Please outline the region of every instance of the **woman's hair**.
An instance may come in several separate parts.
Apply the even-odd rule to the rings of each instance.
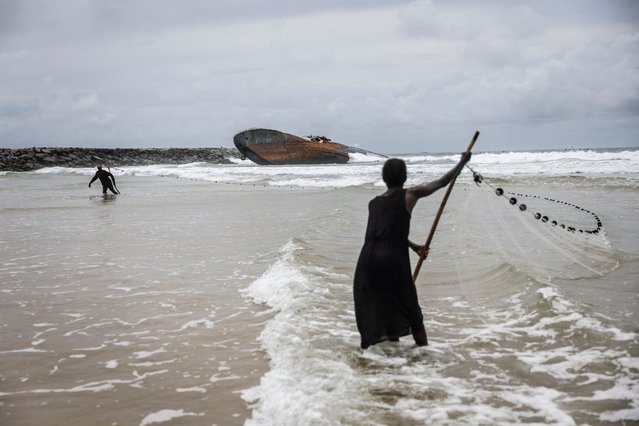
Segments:
[[[407,178],[407,171],[405,162],[403,160],[395,158],[387,160],[383,166],[382,175],[384,181],[388,187],[397,187],[402,186],[405,182]]]

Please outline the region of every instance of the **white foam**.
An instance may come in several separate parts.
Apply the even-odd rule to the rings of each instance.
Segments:
[[[149,414],[144,418],[140,424],[140,426],[143,426],[155,423],[161,423],[173,420],[174,419],[187,416],[203,416],[205,413],[200,413],[186,412],[182,409],[178,410],[170,409],[165,409]]]
[[[622,423],[639,421],[639,381],[628,378],[622,378],[616,382],[612,388],[604,391],[595,391],[592,399],[597,401],[616,400],[625,400],[630,402],[631,407],[629,408],[612,411],[608,411],[601,413],[600,418],[601,422],[622,422]]]
[[[371,153],[365,154],[367,153],[349,153],[349,163],[377,162],[385,161],[386,157],[377,154]]]
[[[639,166],[639,150],[630,150],[619,152],[602,152],[587,150],[575,150],[573,151],[524,152],[513,152],[497,154],[493,153],[481,153],[473,156],[472,163],[478,168],[483,168],[497,174],[504,175],[531,174],[544,175],[569,175],[577,173],[590,174],[610,174],[614,175],[626,173],[635,173]]]
[[[255,406],[251,419],[247,420],[246,424],[270,424],[276,419],[286,418],[289,424],[312,424],[317,423],[338,424],[340,416],[352,406],[357,404],[361,394],[357,389],[361,382],[355,375],[349,363],[340,357],[339,351],[314,351],[308,340],[321,329],[321,336],[329,329],[338,334],[335,329],[324,324],[325,320],[331,323],[335,318],[322,319],[312,314],[322,312],[308,306],[316,306],[326,297],[328,304],[332,297],[331,293],[322,291],[318,282],[310,279],[307,271],[301,269],[296,260],[296,255],[303,247],[290,240],[280,249],[277,259],[265,273],[244,290],[245,295],[252,298],[257,303],[265,303],[278,313],[267,324],[259,339],[269,355],[271,368],[261,380],[259,385],[243,392],[241,397]],[[320,269],[314,267],[313,278],[325,276]],[[349,336],[355,350],[357,344],[351,332]],[[312,317],[305,316],[310,312]]]
[[[39,394],[58,393],[96,392],[111,390],[118,384],[125,384],[131,386],[135,386],[148,377],[156,375],[160,375],[165,373],[169,370],[158,370],[140,374],[134,371],[133,373],[135,377],[129,380],[121,379],[103,380],[101,381],[91,382],[69,388],[36,389],[22,391],[3,393],[5,394],[0,393],[0,396],[5,395]]]
[[[193,320],[189,321],[182,325],[178,330],[179,331],[184,331],[184,330],[192,328],[196,328],[201,325],[208,329],[212,329],[214,326],[214,322],[208,319],[204,318],[205,319]]]
[[[181,393],[195,392],[200,393],[206,393],[207,391],[205,388],[201,387],[190,387],[188,388],[178,388],[177,387],[176,392]]]
[[[118,360],[114,359],[115,360],[110,360],[106,362],[105,367],[106,368],[113,369],[118,367]]]
[[[1,351],[0,350],[0,354],[15,353],[42,353],[49,352],[49,351],[38,349],[31,347],[28,348],[18,349],[13,350]]]
[[[421,162],[430,163],[443,163],[448,162],[453,163],[458,162],[461,156],[457,154],[458,155],[421,155],[400,155],[396,157],[402,159],[408,163],[423,163]]]
[[[545,419],[545,424],[572,425],[576,424],[572,417],[563,410],[556,402],[562,394],[554,389],[542,387],[526,388],[518,392],[509,391],[500,393],[500,397],[505,400],[514,404],[518,407],[531,407],[537,415],[543,415]]]
[[[209,378],[209,382],[214,383],[231,380],[236,380],[241,378],[241,376],[233,375],[227,376],[213,375]]]
[[[344,187],[358,185],[381,185],[380,171],[384,158],[373,154],[350,153],[350,160],[348,164],[265,166],[259,166],[249,161],[236,160],[233,164],[218,165],[206,163],[195,163],[172,165],[126,166],[111,170],[117,176],[160,176],[209,181],[221,183],[303,187]],[[570,176],[577,173],[592,176],[629,174],[636,177],[639,166],[639,150],[628,149],[624,151],[595,151],[589,150],[530,152],[475,153],[470,165],[488,177],[510,177],[519,175],[542,176]],[[453,166],[460,158],[460,154],[418,154],[414,155],[400,155],[408,164],[410,186],[439,177]],[[63,174],[67,173],[90,175],[94,173],[93,168],[75,168],[53,167],[30,172],[40,174]],[[462,176],[471,176],[466,169]]]
[[[618,341],[633,341],[638,338],[638,334],[631,332],[625,332],[616,327],[605,325],[597,318],[586,316],[578,312],[578,308],[564,297],[557,288],[548,286],[536,290],[545,299],[550,301],[555,315],[542,318],[536,326],[547,327],[560,323],[569,323],[569,330],[579,330],[596,331],[603,334],[612,335],[612,339]]]
[[[159,353],[163,353],[167,351],[163,348],[161,348],[154,351],[144,351],[134,352],[133,355],[134,355],[136,359],[144,359],[152,356]]]
[[[307,279],[298,269],[292,266],[294,252],[299,248],[294,242],[290,241],[279,250],[280,257],[263,275],[252,283],[243,293],[252,298],[257,304],[266,304],[280,311],[285,310],[290,303],[294,303],[292,296],[295,292],[293,288],[297,287],[308,288],[309,284]]]

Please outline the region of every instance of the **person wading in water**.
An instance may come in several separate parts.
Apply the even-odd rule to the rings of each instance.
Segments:
[[[459,163],[440,178],[429,183],[405,189],[403,187],[407,177],[406,164],[402,159],[390,159],[385,162],[382,172],[383,179],[387,186],[387,191],[370,201],[368,222],[363,246],[356,267],[353,290],[357,327],[361,337],[361,348],[365,349],[372,345],[388,340],[397,342],[400,337],[412,334],[417,345],[424,346],[428,344],[421,308],[419,304],[415,285],[412,276],[408,249],[410,248],[419,253],[422,247],[408,240],[411,214],[418,200],[431,194],[449,184],[460,172],[472,156],[469,152],[463,154]]]
[[[103,194],[106,195],[107,193],[107,189],[111,191],[114,194],[119,194],[119,192],[114,188],[115,184],[115,179],[113,175],[109,172],[102,169],[102,165],[97,165],[97,170],[94,176],[91,180],[88,186],[91,187],[91,185],[96,179],[100,179],[103,189]]]

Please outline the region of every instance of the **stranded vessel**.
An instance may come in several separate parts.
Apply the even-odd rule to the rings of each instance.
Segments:
[[[234,144],[240,152],[243,160],[247,158],[259,165],[312,164],[346,163],[349,159],[349,153],[355,153],[374,154],[368,151],[333,142],[328,138],[321,136],[314,136],[302,137],[270,129],[256,128],[242,131],[234,136]]]

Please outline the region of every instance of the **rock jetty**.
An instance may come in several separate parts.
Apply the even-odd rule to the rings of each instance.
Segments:
[[[34,147],[16,149],[0,148],[0,171],[29,171],[41,168],[58,166],[65,167],[92,167],[98,164],[105,164],[109,166],[126,166],[160,164],[182,164],[196,162],[206,162],[218,164],[226,164],[231,163],[230,158],[240,158],[240,153],[234,148],[125,148],[74,148]]]

